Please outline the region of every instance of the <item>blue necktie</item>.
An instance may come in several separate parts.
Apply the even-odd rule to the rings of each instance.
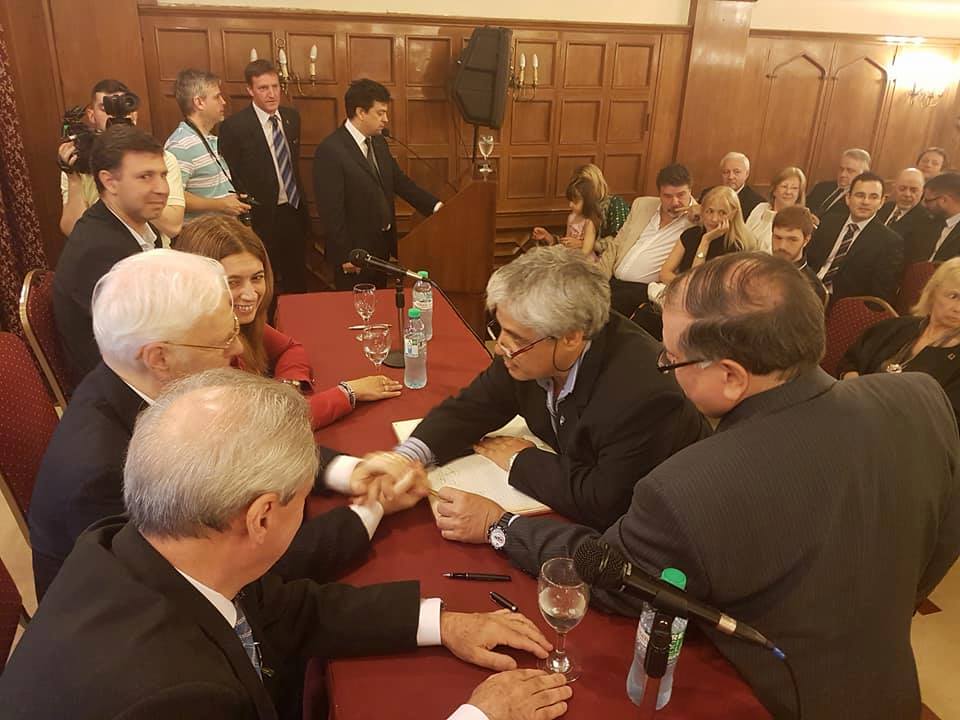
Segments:
[[[233,601],[237,612],[237,619],[234,630],[240,639],[246,653],[262,682],[262,673],[258,646],[253,637],[252,630],[245,616],[245,614],[239,602]]]
[[[300,198],[293,172],[292,161],[286,140],[281,130],[278,115],[270,115],[273,133],[273,147],[280,175],[283,181],[284,188],[289,204],[295,208],[299,208]]]

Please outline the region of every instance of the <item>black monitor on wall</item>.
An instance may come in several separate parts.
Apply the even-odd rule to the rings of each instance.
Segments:
[[[468,44],[461,55],[453,84],[454,99],[463,117],[468,123],[499,129],[503,123],[508,85],[512,31],[506,28],[484,26],[473,31]]]

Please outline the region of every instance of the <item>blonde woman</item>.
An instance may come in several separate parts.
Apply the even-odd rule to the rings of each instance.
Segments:
[[[748,230],[752,233],[759,243],[759,249],[769,252],[772,250],[772,229],[773,219],[780,210],[796,205],[804,206],[805,202],[806,188],[806,176],[800,168],[791,166],[784,169],[775,177],[771,184],[770,201],[759,203],[746,219],[745,223]]]
[[[701,223],[683,232],[660,271],[658,280],[662,283],[669,283],[679,274],[706,261],[731,252],[759,250],[758,243],[755,237],[745,226],[738,197],[735,191],[726,186],[716,186],[706,193],[701,204]]]

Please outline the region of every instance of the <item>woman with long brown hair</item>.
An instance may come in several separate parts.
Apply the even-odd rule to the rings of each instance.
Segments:
[[[251,229],[232,217],[210,214],[186,223],[176,242],[176,249],[212,258],[219,261],[226,271],[236,314],[240,322],[243,351],[237,362],[242,369],[289,383],[306,392],[313,391],[312,371],[306,351],[300,343],[266,323],[266,316],[273,297],[274,286],[272,269],[263,243]],[[372,401],[399,396],[402,385],[386,376],[369,376],[360,379],[344,381],[329,389],[313,392],[308,396],[314,429],[328,425],[351,411],[357,401]]]

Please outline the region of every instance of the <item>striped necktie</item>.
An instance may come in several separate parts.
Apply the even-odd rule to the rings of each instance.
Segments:
[[[300,203],[300,195],[295,181],[291,157],[286,140],[282,132],[278,116],[275,114],[270,116],[273,135],[273,148],[278,167],[283,183],[288,202],[293,208],[298,208]]]
[[[254,640],[251,626],[250,626],[240,603],[236,601],[233,602],[237,612],[237,619],[234,629],[240,640],[246,653],[258,675],[262,679],[262,673],[258,643]]]
[[[854,240],[858,227],[855,223],[849,223],[832,262],[822,280],[828,291],[832,292],[832,282],[839,270],[845,257],[849,252]]]
[[[886,226],[890,226],[896,223],[902,218],[903,214],[898,207],[895,206],[894,210],[888,218],[885,224]]]

